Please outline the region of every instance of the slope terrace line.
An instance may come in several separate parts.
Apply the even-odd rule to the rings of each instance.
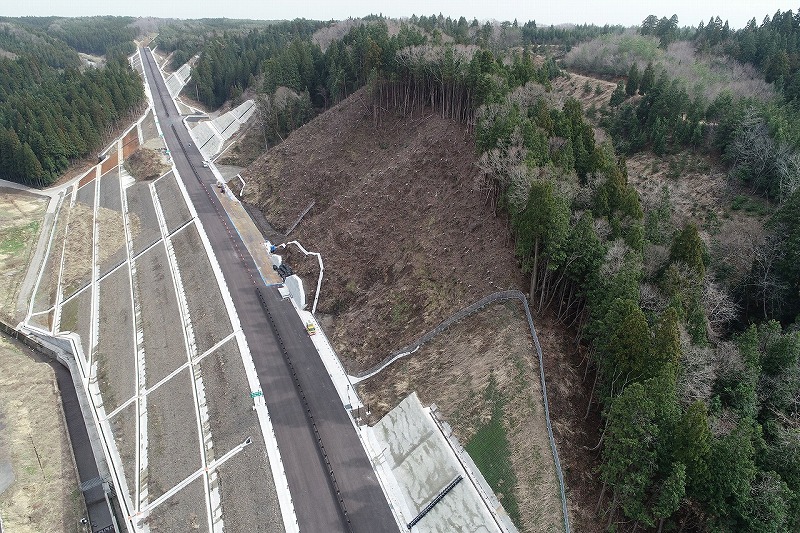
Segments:
[[[153,183],[149,186],[165,249],[172,280],[179,306],[180,319],[183,324],[183,329],[186,352],[192,379],[192,392],[194,401],[200,451],[201,463],[204,470],[203,479],[209,532],[222,531],[223,527],[221,516],[218,522],[215,521],[212,506],[212,490],[209,477],[207,453],[207,442],[209,447],[213,446],[208,425],[208,416],[201,401],[203,385],[199,370],[190,365],[197,353],[193,329],[181,278],[171,240],[167,237],[168,231],[161,205]]]

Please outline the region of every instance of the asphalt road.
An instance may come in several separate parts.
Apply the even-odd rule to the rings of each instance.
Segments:
[[[324,532],[345,531],[368,532],[398,531],[397,525],[369,461],[322,362],[291,303],[281,299],[275,286],[267,287],[258,273],[256,266],[216,196],[216,179],[210,170],[202,166],[203,158],[185,128],[148,49],[141,49],[144,69],[153,94],[156,113],[175,164],[211,243],[233,300],[256,367],[275,433],[300,529],[304,532]],[[271,324],[263,307],[257,289],[262,291],[265,305],[273,319]]]

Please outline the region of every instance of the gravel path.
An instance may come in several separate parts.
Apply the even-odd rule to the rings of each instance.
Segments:
[[[186,228],[172,238],[173,245],[193,327],[198,354],[202,354],[231,333],[232,327],[229,317],[212,269],[196,227],[193,225]]]
[[[151,532],[208,532],[208,523],[203,484],[202,478],[198,478],[165,501],[150,514],[148,521]],[[232,531],[226,527],[225,532]]]
[[[185,370],[147,396],[148,428],[148,494],[151,502],[201,467],[201,458],[197,430],[196,411],[192,393],[189,368]]]
[[[155,182],[155,187],[162,209],[167,227],[170,233],[176,230],[192,218],[191,214],[177,183],[174,173],[171,172],[166,175]]]
[[[254,441],[217,469],[226,532],[283,531],[281,516],[267,455],[257,416],[252,409],[252,400],[243,365],[235,339],[231,339],[200,362],[209,413],[209,420],[214,442],[215,456],[219,457],[249,437]],[[258,498],[253,497],[252,491],[255,486],[258,490]]]
[[[52,306],[55,302],[56,291],[63,248],[65,243],[65,235],[68,216],[70,209],[71,194],[69,192],[65,197],[60,208],[54,228],[55,233],[53,237],[49,253],[43,268],[42,276],[34,299],[33,311],[36,312],[45,310]]]
[[[151,249],[136,260],[136,272],[135,289],[140,304],[145,358],[146,386],[151,387],[178,367],[187,362],[187,358],[178,304],[165,250],[161,244]]]
[[[106,413],[111,412],[135,394],[135,355],[133,313],[130,295],[130,282],[127,268],[120,268],[99,283],[99,320],[97,355],[97,377]]]
[[[156,241],[160,239],[161,235],[148,183],[144,182],[136,182],[125,190],[127,201],[133,244],[133,252],[135,256]]]

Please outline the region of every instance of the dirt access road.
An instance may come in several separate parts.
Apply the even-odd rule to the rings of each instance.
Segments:
[[[342,407],[332,383],[300,319],[288,301],[281,300],[276,287],[267,287],[259,275],[253,260],[237,233],[227,228],[231,225],[214,191],[216,180],[212,172],[202,167],[202,157],[185,128],[148,49],[142,49],[146,75],[153,90],[155,108],[176,166],[210,240],[232,297],[251,351],[276,435],[300,529],[304,531],[397,531],[397,526],[369,461],[348,415]],[[291,354],[296,375],[292,375],[282,353],[278,338],[268,324],[256,291],[257,287],[263,291],[285,350]],[[324,442],[328,460],[336,478],[339,494],[335,491],[307,414],[312,413],[319,437]],[[307,410],[293,379],[298,380],[306,394]],[[346,508],[346,517],[339,503],[340,498]]]

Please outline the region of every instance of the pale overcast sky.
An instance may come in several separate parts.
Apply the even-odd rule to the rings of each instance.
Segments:
[[[9,16],[49,16],[125,15],[188,18],[215,18],[282,19],[305,18],[319,20],[340,19],[378,13],[393,17],[407,17],[413,14],[421,15],[442,14],[456,18],[463,15],[469,20],[476,18],[482,21],[487,19],[528,21],[535,20],[540,24],[581,23],[638,25],[649,14],[668,17],[677,13],[681,25],[695,25],[717,15],[729,21],[732,27],[743,27],[752,16],[760,23],[767,14],[772,15],[778,10],[797,10],[800,1],[756,0],[553,0],[544,1],[524,0],[298,0],[235,0],[231,1],[187,0],[4,0],[0,15]]]

